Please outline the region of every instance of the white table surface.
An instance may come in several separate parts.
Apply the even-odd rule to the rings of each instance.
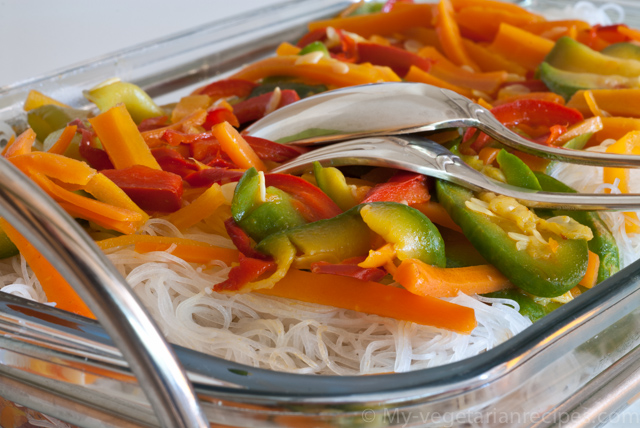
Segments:
[[[159,0],[149,1],[111,0],[104,2],[81,0],[0,0],[0,67],[0,87],[28,78],[44,75],[99,56],[195,27],[199,25],[233,16],[254,9],[277,3],[283,0],[187,0],[175,1]],[[636,401],[627,411],[613,419],[606,428],[625,428],[640,427],[640,401]]]

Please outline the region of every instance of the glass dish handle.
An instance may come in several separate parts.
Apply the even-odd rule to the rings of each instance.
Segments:
[[[66,212],[27,177],[4,158],[0,156],[0,216],[4,218],[38,249],[43,256],[58,269],[60,273],[86,303],[120,350],[136,376],[162,426],[167,428],[210,427],[201,409],[193,388],[175,354],[156,325],[130,288],[125,280],[90,238]]]

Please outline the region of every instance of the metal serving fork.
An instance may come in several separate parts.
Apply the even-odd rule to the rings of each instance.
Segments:
[[[530,141],[507,129],[485,108],[452,91],[420,83],[394,82],[349,87],[327,92],[307,98],[275,111],[246,129],[247,134],[293,145],[315,145],[377,135],[396,135],[435,131],[454,128],[477,128],[509,147],[545,158],[580,164],[616,167],[640,167],[640,156],[633,156],[605,153],[600,153],[545,146]]]
[[[406,135],[407,136],[389,136],[371,137],[332,144],[304,154],[272,170],[272,172],[301,173],[310,168],[311,164],[316,161],[325,166],[363,165],[394,168],[412,171],[455,183],[475,191],[487,191],[512,197],[529,207],[575,210],[627,210],[640,208],[640,194],[608,194],[556,193],[528,190],[499,182],[488,177],[468,166],[461,159],[439,144],[422,137]]]

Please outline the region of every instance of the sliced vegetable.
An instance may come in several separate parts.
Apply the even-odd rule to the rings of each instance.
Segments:
[[[164,115],[164,111],[159,107],[155,103],[143,89],[136,85],[126,82],[117,81],[107,84],[102,84],[88,91],[84,94],[87,99],[96,104],[102,112],[106,112],[122,102],[134,121],[138,123],[146,119]]]

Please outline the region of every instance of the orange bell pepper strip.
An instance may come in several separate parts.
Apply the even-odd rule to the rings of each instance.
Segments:
[[[337,87],[341,87],[388,81],[400,81],[399,77],[389,70],[385,70],[385,67],[376,67],[365,64],[344,63],[333,59],[322,58],[316,64],[306,63],[296,63],[301,57],[297,56],[280,56],[268,58],[249,65],[229,78],[234,79],[239,79],[255,81],[271,76],[286,76],[302,78],[312,82],[318,82]]]
[[[459,66],[465,66],[469,67],[475,71],[481,71],[478,66],[469,56],[463,46],[459,28],[453,16],[453,7],[450,0],[440,0],[437,6],[434,18],[437,35],[443,50],[449,60]]]
[[[640,118],[616,117],[600,117],[602,124],[602,130],[595,133],[586,145],[588,147],[601,144],[604,140],[611,139],[618,140],[629,132],[633,131],[640,130]]]
[[[62,107],[71,108],[71,107],[48,96],[43,94],[40,92],[35,90],[31,90],[28,95],[23,106],[24,111],[30,111],[39,107],[46,105],[54,105]]]
[[[46,296],[48,301],[56,303],[56,307],[76,314],[95,319],[95,317],[87,306],[63,277],[58,272],[49,261],[44,258],[37,249],[16,230],[9,222],[0,217],[0,226],[7,234],[10,239],[16,246],[38,279]]]
[[[207,95],[190,95],[182,98],[174,108],[171,117],[171,122],[175,123],[188,116],[189,116],[199,109],[207,110],[212,103],[212,99]]]
[[[402,33],[407,27],[427,27],[431,26],[433,14],[433,5],[429,4],[411,4],[397,3],[391,12],[385,13],[378,13],[317,21],[310,23],[308,27],[310,31],[331,27],[344,30],[355,33],[365,38],[368,38],[374,35],[387,36],[392,36],[397,33]]]
[[[607,148],[606,153],[627,154],[640,155],[640,131],[632,131]],[[619,179],[618,189],[623,193],[629,193],[629,183],[630,175],[628,169],[622,168],[605,167],[603,170],[603,182],[612,184]],[[625,225],[627,233],[640,233],[640,222],[635,212],[625,212]]]
[[[135,123],[131,117],[124,104],[119,104],[89,120],[100,140],[112,163],[116,169],[120,169],[130,167],[136,165],[143,165],[157,170],[161,169],[151,152]]]
[[[298,47],[287,42],[284,42],[280,44],[276,50],[276,55],[280,56],[297,55],[300,51],[302,49]]]
[[[220,186],[215,183],[188,205],[171,214],[167,219],[180,230],[184,230],[192,226],[211,215],[219,206],[226,202]]]
[[[498,90],[501,84],[506,81],[508,77],[508,73],[504,71],[484,73],[475,73],[464,69],[455,65],[446,58],[433,47],[428,46],[421,49],[417,54],[433,61],[429,72],[434,76],[457,86],[490,94]]]
[[[510,281],[492,265],[483,265],[455,268],[443,268],[430,265],[416,259],[404,259],[394,274],[394,279],[410,292],[422,296],[445,297],[454,297],[460,292],[470,295],[489,293],[513,287]]]
[[[516,27],[521,28],[528,24],[535,23],[544,22],[544,18],[540,16],[531,14],[515,13],[502,9],[496,9],[479,6],[474,6],[462,9],[455,14],[455,19],[462,32],[468,31],[477,36],[474,40],[480,41],[491,42],[495,37],[498,32],[500,24],[503,22]]]
[[[505,71],[509,73],[516,74],[520,76],[525,76],[527,72],[527,69],[516,63],[507,59],[501,55],[493,51],[482,45],[467,39],[463,39],[462,42],[465,49],[469,56],[480,68],[484,72],[501,72]]]
[[[3,150],[2,154],[5,158],[9,158],[20,155],[30,153],[32,148],[32,146],[36,139],[36,135],[34,131],[30,128],[29,128],[18,136],[12,143],[7,145]]]
[[[554,45],[552,41],[528,32],[509,24],[501,23],[497,35],[489,47],[489,49],[518,64],[530,71],[534,71],[552,49]]]
[[[213,136],[217,139],[220,144],[221,148],[231,159],[238,167],[246,169],[254,167],[259,171],[266,171],[267,169],[262,161],[251,147],[241,135],[227,122],[223,122],[214,126],[211,131]]]
[[[39,173],[65,183],[86,186],[96,173],[96,170],[92,168],[84,162],[56,154],[45,152],[33,152],[27,154],[11,157],[10,162],[28,176],[30,176],[34,173]]]
[[[425,46],[432,46],[441,52],[443,51],[436,31],[434,28],[420,27],[412,27],[403,31],[402,34],[408,39],[412,39],[419,42]]]
[[[63,131],[56,142],[52,145],[48,151],[48,153],[57,154],[63,155],[69,146],[72,140],[76,133],[77,129],[77,125],[67,125]]]
[[[598,107],[613,116],[628,117],[640,117],[640,89],[591,89],[590,91]],[[567,104],[568,107],[572,107],[578,110],[586,116],[592,116],[593,114],[586,100],[584,90],[578,90],[571,98]]]
[[[471,90],[457,86],[444,80],[440,79],[425,71],[415,66],[411,66],[404,78],[406,81],[413,82],[423,83],[451,90],[469,98],[473,98],[473,94]]]
[[[315,274],[290,268],[286,276],[272,288],[255,290],[261,294],[288,298],[306,302],[327,305],[393,318],[446,329],[463,334],[470,334],[477,324],[473,309],[428,296],[419,296],[402,289],[373,282],[362,281],[354,278],[331,275]]]
[[[533,22],[520,26],[523,30],[543,37],[547,34],[555,33],[559,29],[567,30],[572,27],[577,31],[581,31],[590,30],[591,28],[590,24],[584,21],[578,20],[556,20],[552,21],[543,21]]]
[[[600,263],[599,255],[590,251],[588,253],[588,264],[586,273],[582,280],[577,284],[587,288],[591,288],[597,284],[597,280]]]
[[[621,34],[636,42],[640,42],[640,31],[622,25],[618,25],[617,27],[617,31]]]

